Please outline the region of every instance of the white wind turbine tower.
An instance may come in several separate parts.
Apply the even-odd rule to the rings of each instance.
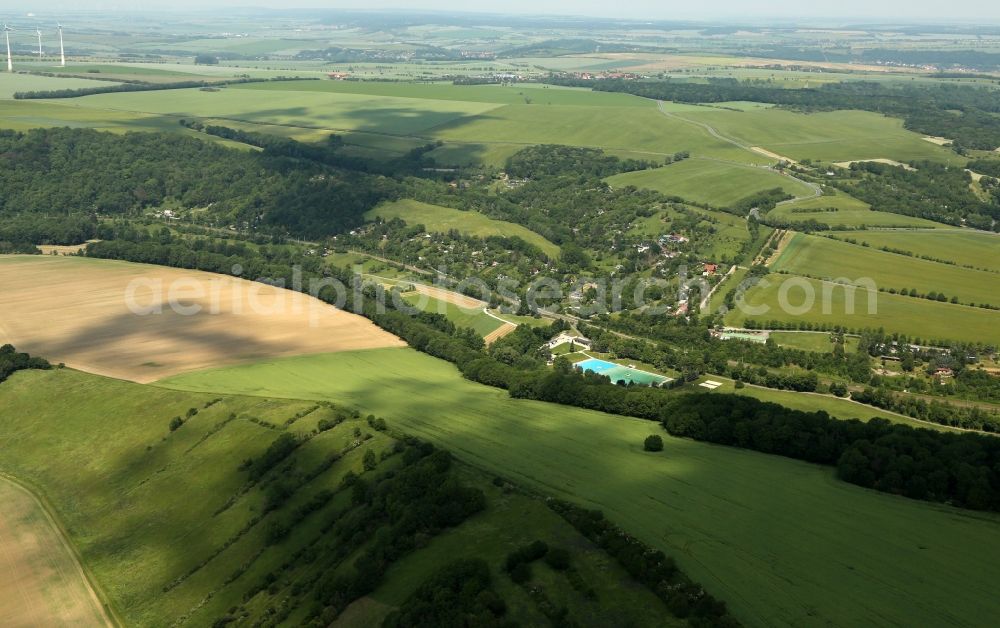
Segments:
[[[42,43],[41,39],[42,35],[40,29],[36,29],[36,31],[38,42],[38,53],[39,61],[41,61],[43,53],[42,48]]]
[[[7,72],[13,72],[12,57],[9,37],[9,33],[13,30],[8,24],[4,23],[3,28],[6,40],[7,54]]]
[[[58,28],[60,45],[60,52],[61,60],[60,67],[65,67],[66,61],[63,43],[63,28],[61,24],[57,24]]]

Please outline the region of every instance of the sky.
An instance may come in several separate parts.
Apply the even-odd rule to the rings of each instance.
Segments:
[[[504,0],[500,2],[470,2],[466,0],[242,0],[0,0],[0,10],[7,14],[34,11],[39,12],[99,9],[139,10],[204,9],[238,7],[359,9],[391,9],[457,11],[478,11],[513,14],[544,14],[579,15],[644,19],[681,19],[746,20],[783,18],[788,20],[832,17],[844,21],[864,20],[923,21],[939,18],[948,22],[987,21],[1000,24],[1000,3],[983,0],[951,0],[947,2],[920,0],[840,0],[834,2],[805,2],[798,0],[749,1],[745,0],[616,0]]]

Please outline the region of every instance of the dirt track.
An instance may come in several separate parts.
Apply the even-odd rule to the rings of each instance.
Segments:
[[[230,277],[201,272],[94,259],[48,256],[1,256],[0,261],[0,344],[9,342],[21,350],[88,372],[145,383],[185,371],[284,356],[399,346],[406,344],[359,316],[343,312],[303,294]],[[182,309],[169,307],[171,292]],[[126,300],[131,291],[134,307],[130,309]]]

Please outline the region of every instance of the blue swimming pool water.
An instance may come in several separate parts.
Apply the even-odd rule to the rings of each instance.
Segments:
[[[580,362],[574,366],[585,372],[590,371],[609,377],[613,383],[624,382],[631,382],[644,385],[660,385],[670,380],[666,377],[640,370],[631,368],[595,358],[591,358]]]

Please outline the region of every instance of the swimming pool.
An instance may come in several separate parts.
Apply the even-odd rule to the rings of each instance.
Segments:
[[[667,377],[628,367],[594,358],[579,362],[575,366],[582,371],[591,371],[609,377],[613,383],[623,382],[644,385],[653,385],[658,386],[671,380]]]

